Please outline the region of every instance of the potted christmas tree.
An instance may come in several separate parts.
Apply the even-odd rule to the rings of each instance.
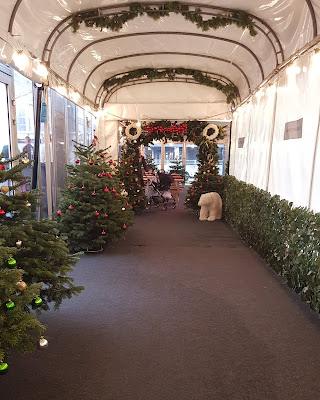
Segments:
[[[107,150],[96,150],[96,141],[88,146],[77,143],[75,145],[77,159],[76,164],[67,166],[67,188],[62,191],[62,195],[57,213],[57,218],[61,235],[66,237],[69,248],[73,251],[99,251],[123,237],[129,227],[133,222],[133,211],[124,192],[124,188],[119,178],[115,161],[107,158]]]

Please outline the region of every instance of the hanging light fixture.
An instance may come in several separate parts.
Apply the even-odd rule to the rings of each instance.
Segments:
[[[41,77],[45,79],[47,79],[49,74],[48,70],[42,61],[38,59],[36,59],[35,58],[34,63],[33,71]]]

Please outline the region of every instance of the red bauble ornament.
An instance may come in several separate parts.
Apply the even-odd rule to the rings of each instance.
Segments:
[[[82,189],[85,189],[85,186],[82,186]]]
[[[128,228],[127,227],[125,224],[121,227],[124,229]]]
[[[138,203],[140,203],[140,200],[138,200]]]
[[[81,160],[77,159],[75,161],[77,164],[81,162],[79,161]]]
[[[218,183],[221,183],[221,180],[218,180]]]
[[[57,213],[57,215],[61,215],[62,214],[61,210],[58,210]]]
[[[113,160],[109,160],[109,163],[113,163]]]
[[[68,209],[71,210],[73,210],[74,209],[72,205],[69,205]]]
[[[191,185],[191,189],[194,189],[193,185],[192,187]]]
[[[92,159],[91,161],[90,159],[89,164],[92,165],[93,163]]]
[[[121,160],[120,163],[123,163],[123,160]]]
[[[4,216],[6,213],[3,209],[0,209],[0,216]]]
[[[106,214],[103,216],[107,218],[108,216],[108,214]]]
[[[69,189],[72,187],[69,185],[68,188]]]
[[[100,153],[100,157],[104,157],[104,154],[102,153]]]
[[[96,193],[94,192],[93,191],[92,196],[96,196]]]
[[[199,186],[200,189],[202,189],[202,186]]]
[[[102,235],[106,235],[106,232],[104,231],[101,232]]]
[[[136,204],[136,201],[134,201],[133,204]]]
[[[5,166],[2,164],[0,164],[0,170],[3,171],[5,170]]]
[[[104,176],[107,174],[104,172],[102,172],[101,175]]]
[[[118,164],[115,162],[114,161],[113,166],[116,166]]]
[[[132,163],[134,160],[135,159],[131,159]]]
[[[133,173],[133,170],[129,171],[132,173]]]
[[[126,172],[126,175],[129,175],[129,172]]]
[[[199,170],[201,170],[201,166],[199,166]]]
[[[95,216],[99,216],[100,214],[100,213],[96,211],[95,214]]]
[[[114,197],[118,197],[119,195],[120,194],[116,193],[115,192]]]
[[[108,193],[106,192],[109,192],[109,190],[110,189],[106,188],[105,187],[104,192]]]
[[[189,195],[193,196],[195,194],[193,192]]]
[[[102,174],[100,174],[96,175],[100,178],[102,177]]]

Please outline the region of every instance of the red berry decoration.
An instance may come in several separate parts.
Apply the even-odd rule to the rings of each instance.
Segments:
[[[91,161],[90,159],[89,164],[92,165],[93,163],[92,159]]]
[[[109,192],[109,190],[110,189],[106,188],[105,187],[104,192],[108,193],[106,192]]]
[[[124,224],[122,227],[124,230],[128,227]]]
[[[79,161],[81,160],[77,159],[75,161],[77,164],[81,162]]]
[[[106,232],[104,231],[101,232],[102,235],[106,235]]]
[[[94,192],[93,191],[92,196],[96,196],[96,193]]]
[[[62,214],[61,210],[58,210],[57,213],[57,215],[61,215]]]
[[[71,210],[73,210],[74,209],[72,205],[69,205],[68,209]]]
[[[99,216],[101,214],[99,212],[95,212],[95,216]]]

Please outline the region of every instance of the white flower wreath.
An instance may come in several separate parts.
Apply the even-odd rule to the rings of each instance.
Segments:
[[[208,140],[214,140],[219,134],[219,130],[218,126],[217,126],[213,124],[209,124],[203,129],[202,134],[202,136],[207,137]],[[214,132],[210,135],[207,134],[207,133],[209,129],[213,129]]]
[[[132,123],[126,127],[125,131],[126,137],[130,140],[134,140],[139,138],[142,132],[141,126],[140,126],[135,123]],[[137,132],[135,135],[132,135],[130,132],[131,128],[135,128]]]

